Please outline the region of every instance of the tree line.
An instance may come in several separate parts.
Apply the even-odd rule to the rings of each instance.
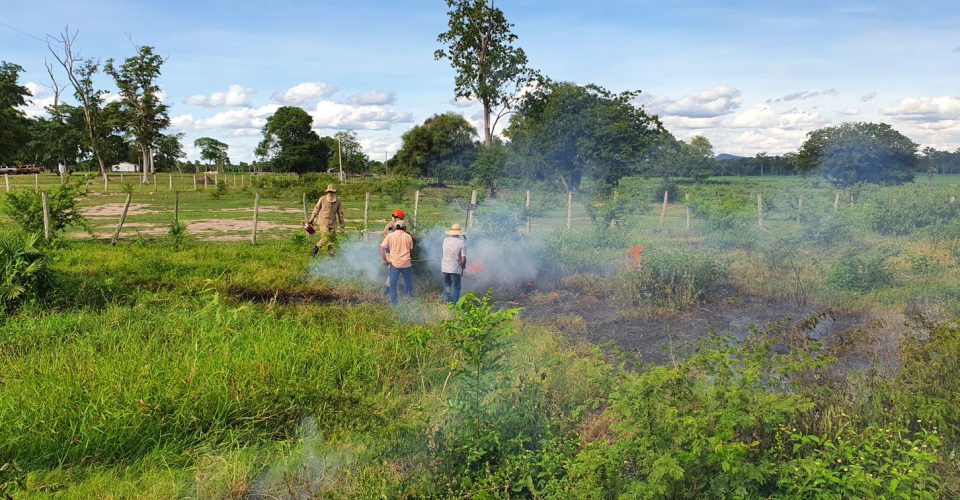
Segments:
[[[46,109],[50,117],[28,118],[20,111],[30,92],[17,81],[22,68],[7,62],[0,66],[0,163],[31,163],[50,168],[58,164],[92,164],[103,174],[107,165],[126,160],[142,164],[144,173],[177,168],[274,171],[298,173],[340,171],[353,174],[382,173],[427,177],[439,184],[474,181],[487,187],[494,197],[500,179],[513,178],[555,182],[574,192],[585,178],[610,187],[626,176],[658,177],[666,180],[679,177],[701,181],[711,176],[820,174],[840,187],[863,182],[893,184],[911,181],[917,173],[960,173],[960,150],[949,152],[926,148],[918,155],[918,145],[885,123],[847,123],[812,131],[798,151],[780,155],[761,153],[753,157],[715,156],[710,140],[702,136],[679,140],[665,128],[658,117],[637,104],[640,90],[613,92],[598,85],[556,81],[531,68],[504,13],[489,0],[448,0],[448,29],[437,37],[441,47],[434,53],[435,59],[448,61],[455,71],[453,96],[481,104],[481,132],[458,112],[436,113],[404,134],[397,154],[382,163],[368,158],[355,132],[341,131],[331,137],[320,137],[313,127],[313,118],[301,107],[283,106],[267,119],[252,164],[231,164],[227,144],[213,137],[201,137],[194,142],[203,163],[183,161],[182,134],[164,134],[170,123],[157,83],[164,60],[150,46],[135,46],[135,54],[120,62],[78,58],[74,49],[75,31],[51,37],[50,50],[70,84],[61,86],[52,65],[47,66],[55,101]],[[94,88],[93,76],[101,70],[114,79],[118,98],[105,103],[106,90]],[[61,93],[71,89],[76,105],[60,102]]]

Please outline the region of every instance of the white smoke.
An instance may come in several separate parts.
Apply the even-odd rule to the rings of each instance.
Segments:
[[[490,288],[503,289],[517,289],[536,279],[544,267],[543,247],[542,240],[517,234],[511,236],[478,234],[465,235],[467,263],[462,280],[463,293],[470,291],[483,292]],[[333,257],[322,257],[311,264],[309,272],[312,277],[338,281],[347,281],[379,286],[384,284],[386,277],[386,269],[382,264],[378,248],[382,240],[377,233],[366,240],[354,236],[341,240],[338,253]],[[443,284],[440,266],[442,256],[442,242],[445,237],[444,228],[435,227],[415,239],[414,258],[415,282],[426,279],[434,280],[439,285]]]

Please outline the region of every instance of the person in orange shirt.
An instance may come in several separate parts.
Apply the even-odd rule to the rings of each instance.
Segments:
[[[394,225],[394,231],[386,236],[380,246],[380,253],[384,266],[389,266],[389,292],[391,303],[396,304],[398,299],[399,278],[403,278],[406,296],[413,297],[412,266],[412,252],[414,244],[413,238],[406,230],[404,220],[398,220]]]

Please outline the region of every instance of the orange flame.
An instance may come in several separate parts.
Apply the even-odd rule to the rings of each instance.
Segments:
[[[467,268],[466,273],[467,275],[472,276],[476,275],[484,270],[484,266],[480,263],[475,263]]]

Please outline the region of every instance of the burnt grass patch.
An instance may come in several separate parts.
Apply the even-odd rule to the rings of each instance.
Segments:
[[[744,294],[730,287],[718,287],[711,291],[706,301],[679,311],[624,307],[611,300],[602,300],[592,295],[564,289],[530,291],[504,300],[504,306],[523,307],[522,319],[551,326],[564,335],[603,346],[612,347],[635,358],[641,363],[665,364],[681,359],[702,338],[714,332],[726,333],[741,340],[753,330],[766,331],[798,332],[810,339],[839,345],[848,342],[853,332],[864,325],[865,316],[856,312],[841,312],[811,305],[799,307],[792,302]],[[854,354],[849,358],[845,355],[842,363],[854,368],[863,366],[867,361]]]

